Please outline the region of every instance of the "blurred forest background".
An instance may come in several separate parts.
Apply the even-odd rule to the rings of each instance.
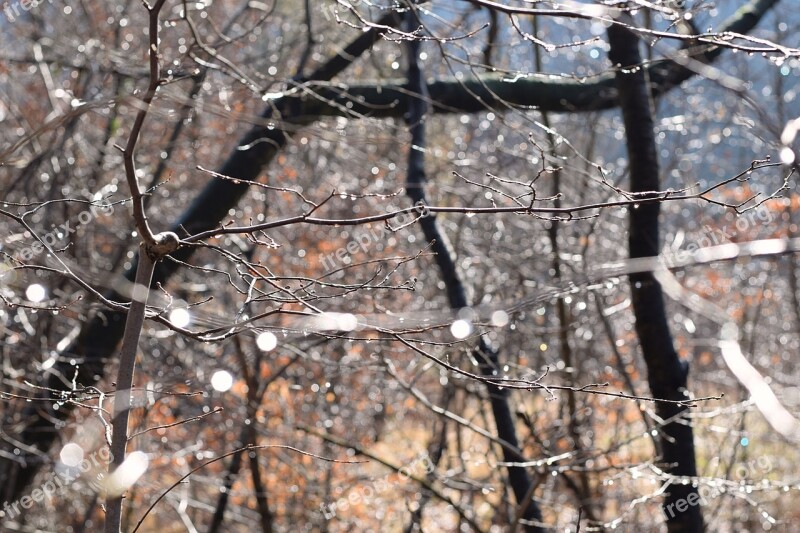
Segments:
[[[799,199],[794,173],[800,125],[800,12],[791,0],[525,2],[512,0],[406,1],[256,0],[7,0],[0,11],[0,416],[1,531],[483,531],[791,531],[800,514],[792,502],[798,495],[800,297],[797,266]]]

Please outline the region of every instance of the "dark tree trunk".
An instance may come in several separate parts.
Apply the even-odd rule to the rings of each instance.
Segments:
[[[410,127],[411,135],[408,163],[407,194],[415,204],[426,205],[425,188],[427,179],[424,164],[424,156],[426,144],[425,123],[429,110],[427,89],[417,58],[419,51],[419,41],[411,41],[408,45],[409,57],[408,80],[408,92],[418,98],[410,98],[406,120]],[[419,220],[425,239],[429,242],[446,289],[449,306],[456,310],[470,307],[465,289],[455,263],[453,253],[448,244],[446,237],[439,229],[436,217],[432,214]],[[487,382],[487,390],[498,436],[504,443],[502,448],[503,460],[508,463],[518,463],[526,461],[519,451],[514,419],[509,403],[508,390]],[[526,531],[535,532],[545,531],[539,525],[542,521],[541,511],[532,497],[532,483],[526,469],[520,466],[507,466],[509,484],[521,510],[520,515]],[[480,370],[485,377],[494,378],[500,368],[498,351],[492,346],[485,335],[481,335],[475,358],[481,362]]]
[[[624,27],[615,25],[609,28],[610,60],[617,68],[617,84],[626,133],[632,192],[660,191],[659,172],[651,102],[644,71],[635,67],[641,64],[638,38]],[[671,400],[688,400],[687,387],[688,365],[678,357],[669,328],[662,291],[652,272],[645,272],[630,275],[632,298],[636,329],[647,369],[650,389],[655,398]],[[665,472],[673,476],[697,476],[692,425],[685,417],[689,409],[676,403],[656,402],[656,414],[667,423],[661,428],[660,443]],[[669,532],[699,532],[704,530],[697,488],[677,482],[668,487],[663,506]],[[650,257],[659,255],[659,221],[660,203],[652,202],[630,209],[629,248],[631,258]]]

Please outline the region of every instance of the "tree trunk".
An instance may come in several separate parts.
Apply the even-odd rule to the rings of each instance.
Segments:
[[[609,58],[617,68],[617,84],[626,133],[632,193],[661,190],[651,101],[644,71],[638,67],[641,63],[638,39],[632,32],[619,25],[612,25],[608,31],[610,49]],[[680,401],[688,400],[687,391],[688,364],[677,356],[668,324],[662,290],[651,271],[630,275],[635,326],[648,372],[648,382],[654,398]],[[689,409],[676,403],[656,402],[656,414],[667,423],[660,430],[660,441],[665,471],[671,476],[697,477],[691,421],[685,417]],[[676,480],[668,487],[663,506],[669,531],[689,533],[703,531],[704,527],[697,489],[691,485]],[[659,221],[660,203],[654,202],[630,208],[629,249],[631,258],[650,257],[659,255]]]
[[[409,58],[408,81],[408,92],[418,97],[410,99],[409,112],[406,119],[411,131],[411,139],[408,162],[407,194],[415,204],[426,205],[425,186],[427,180],[424,164],[424,156],[426,144],[425,121],[429,109],[425,83],[417,58],[419,51],[419,41],[413,40],[408,43]],[[464,286],[458,273],[453,254],[445,235],[438,227],[437,219],[432,213],[419,219],[426,241],[430,243],[442,279],[445,285],[449,306],[455,310],[468,308],[469,304]],[[508,463],[518,463],[526,461],[518,450],[518,443],[514,418],[510,407],[508,390],[487,382],[487,390],[498,436],[505,444],[502,448],[503,460]],[[520,508],[519,514],[527,532],[545,531],[540,527],[542,516],[538,506],[532,498],[532,482],[524,466],[507,466],[510,487]],[[486,335],[481,335],[475,354],[480,366],[481,374],[489,378],[495,377],[499,368],[499,353],[490,343]]]

